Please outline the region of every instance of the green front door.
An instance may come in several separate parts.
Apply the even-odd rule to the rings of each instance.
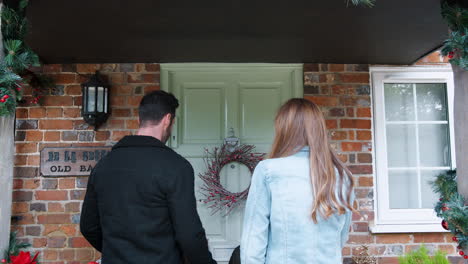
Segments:
[[[274,135],[273,121],[279,106],[290,98],[303,96],[303,78],[302,65],[297,64],[161,64],[161,81],[162,89],[171,92],[178,98],[180,103],[172,136],[168,144],[177,152],[189,160],[194,167],[196,180],[195,192],[199,201],[198,210],[209,240],[211,250],[218,263],[227,263],[233,249],[239,245],[242,228],[242,221],[244,206],[240,207],[226,216],[219,214],[212,215],[206,205],[200,201],[203,197],[200,193],[201,181],[197,175],[205,171],[204,156],[204,148],[211,149],[220,146],[232,130],[239,139],[241,144],[255,144],[257,152],[268,152]],[[238,164],[233,164],[222,169],[221,176],[223,184],[227,189],[234,191],[240,191],[248,187],[251,175],[245,166]]]

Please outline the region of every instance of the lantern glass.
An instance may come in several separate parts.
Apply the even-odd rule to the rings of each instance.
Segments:
[[[108,113],[108,89],[106,86],[105,90],[104,103],[104,112],[107,113]]]
[[[104,87],[98,87],[97,94],[97,112],[103,113],[104,111],[105,113],[104,108],[105,103],[104,100]]]
[[[87,111],[90,112],[96,112],[96,88],[94,87],[88,87],[88,91],[87,98],[88,102],[87,103]]]

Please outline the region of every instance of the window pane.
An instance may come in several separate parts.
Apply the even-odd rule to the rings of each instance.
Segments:
[[[446,167],[451,165],[450,156],[449,132],[449,128],[447,124],[424,124],[419,126],[419,136],[420,162],[420,166],[427,167],[435,167],[439,166]]]
[[[389,171],[389,179],[390,209],[411,209],[419,207],[418,186],[418,179],[416,170],[406,170],[402,171]]]
[[[385,113],[387,121],[410,121],[415,120],[414,105],[413,84],[384,84],[385,104]]]
[[[386,132],[388,150],[387,153],[388,163],[388,167],[413,167],[417,166],[416,151],[416,129],[415,125],[404,125],[388,124]]]
[[[432,189],[431,182],[435,180],[436,176],[444,172],[445,171],[430,171],[422,170],[421,173],[421,190],[422,208],[429,208],[427,209],[433,208],[438,200],[439,197],[434,193]]]
[[[431,83],[429,84],[416,84],[417,103],[418,113],[418,121],[447,121],[447,105],[446,88],[444,83]]]

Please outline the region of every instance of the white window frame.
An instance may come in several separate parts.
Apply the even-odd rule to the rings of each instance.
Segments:
[[[384,88],[384,83],[446,83],[447,87],[448,113],[452,167],[440,167],[440,169],[452,169],[456,168],[455,159],[454,130],[453,123],[454,82],[452,68],[448,65],[443,66],[420,66],[398,67],[383,67],[375,66],[370,68],[373,95],[374,141],[374,172],[376,183],[374,187],[375,199],[375,219],[371,229],[371,233],[444,232],[448,232],[441,227],[441,219],[437,217],[433,209],[389,209],[388,174],[385,119],[385,111]]]

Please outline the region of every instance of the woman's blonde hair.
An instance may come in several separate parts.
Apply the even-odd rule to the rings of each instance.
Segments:
[[[354,211],[351,200],[351,195],[354,184],[351,172],[346,168],[330,145],[328,138],[325,120],[321,111],[317,105],[305,99],[299,98],[294,98],[285,103],[279,110],[275,119],[275,136],[271,152],[268,158],[277,158],[289,156],[297,152],[302,148],[306,146],[310,147],[310,174],[313,192],[315,198],[312,207],[312,219],[317,224],[317,213],[325,219],[335,213],[344,214],[347,209]],[[334,173],[336,167],[338,174]]]

